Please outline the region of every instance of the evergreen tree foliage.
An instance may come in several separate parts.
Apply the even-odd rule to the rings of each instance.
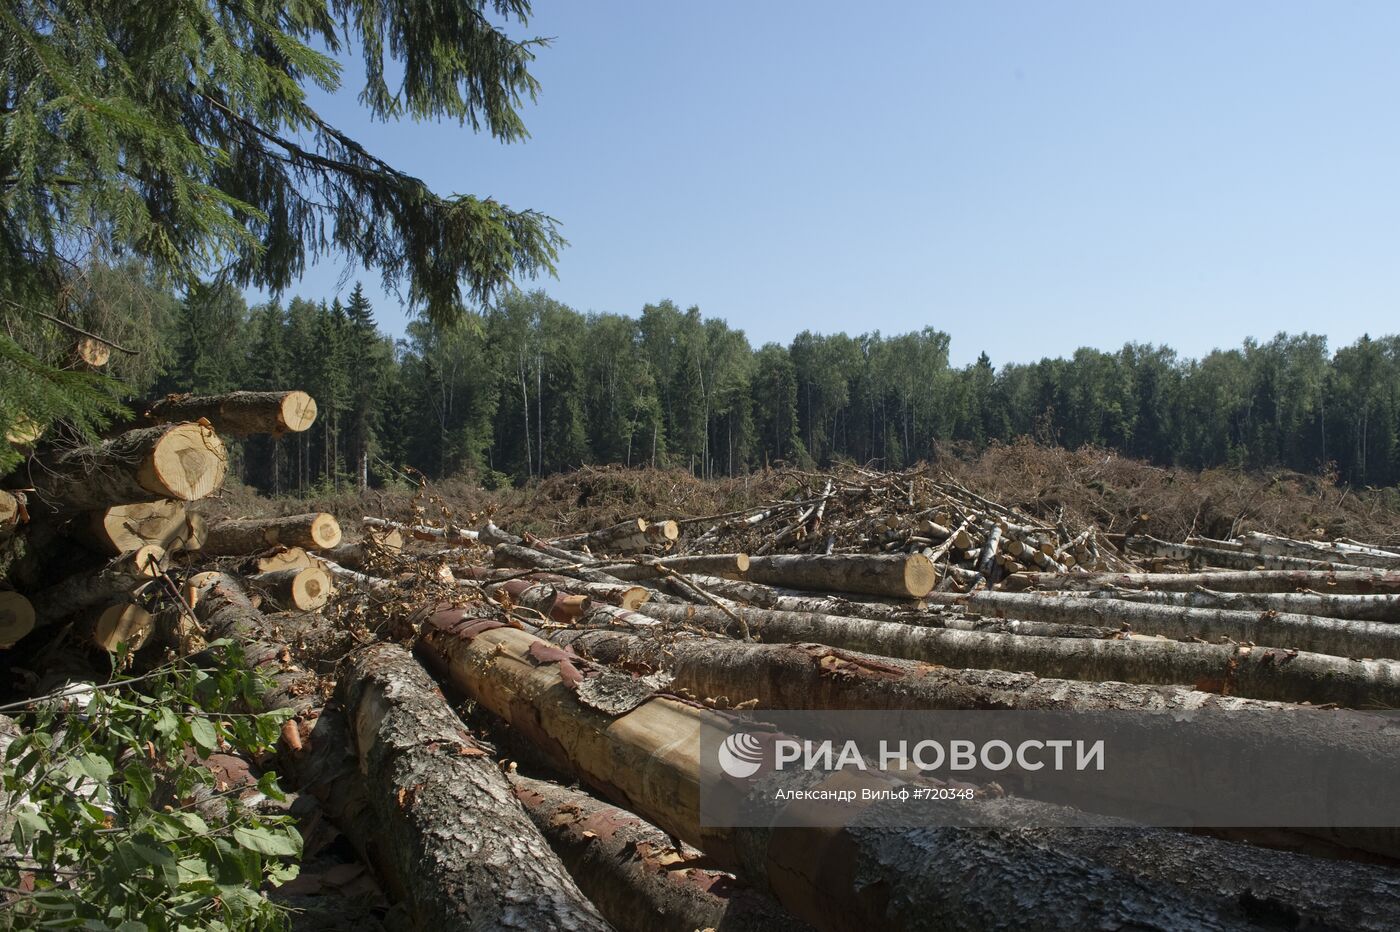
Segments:
[[[281,291],[315,258],[336,254],[379,272],[387,286],[400,287],[411,307],[438,325],[451,322],[509,289],[515,276],[551,270],[561,239],[552,218],[477,195],[440,196],[325,120],[308,102],[308,88],[339,89],[342,59],[358,56],[366,74],[358,99],[375,119],[450,119],[507,143],[526,136],[519,108],[539,89],[528,69],[542,40],[513,38],[507,28],[528,22],[529,0],[478,0],[425,4],[354,0],[249,0],[235,4],[193,0],[59,3],[19,0],[0,7],[0,330],[0,434],[11,436],[21,420],[41,428],[59,418],[88,433],[118,413],[116,384],[69,365],[52,345],[77,333],[91,309],[93,265],[128,262],[160,284],[189,289],[196,305],[226,285],[195,288],[199,278],[216,271],[222,283]],[[186,303],[186,358],[209,363],[197,322],[207,310]],[[18,453],[8,441],[0,445],[0,470],[13,465]],[[218,373],[193,372],[177,362],[171,369],[213,383]],[[332,405],[329,431],[339,430],[342,408]]]

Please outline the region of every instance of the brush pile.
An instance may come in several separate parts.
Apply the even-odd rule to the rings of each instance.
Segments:
[[[342,834],[385,891],[379,906],[416,928],[727,929],[1136,928],[1400,928],[1400,830],[1337,828],[1203,835],[1156,829],[975,831],[738,828],[703,825],[698,814],[699,736],[731,734],[743,709],[1266,710],[1282,723],[1347,721],[1400,705],[1400,553],[1354,541],[1299,541],[1244,531],[1234,539],[1174,542],[1112,534],[1062,513],[1026,514],[925,470],[885,474],[847,467],[828,474],[784,473],[783,493],[752,508],[718,515],[649,514],[543,537],[494,523],[492,512],[432,522],[422,496],[406,514],[363,517],[357,541],[343,542],[329,514],[216,522],[178,546],[146,540],[56,592],[25,590],[51,632],[98,581],[153,616],[149,643],[134,654],[121,633],[114,644],[139,665],[146,650],[188,653],[215,637],[237,640],[270,681],[257,701],[294,710],[273,767]],[[1006,798],[998,803],[1044,813],[1047,800]],[[1400,747],[1365,749],[1400,766]]]

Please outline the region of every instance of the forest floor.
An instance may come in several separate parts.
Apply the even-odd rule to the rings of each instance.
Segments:
[[[1145,534],[1171,541],[1193,536],[1228,538],[1251,530],[1299,538],[1358,538],[1384,545],[1400,543],[1400,489],[1350,489],[1325,474],[1309,475],[1283,470],[1255,472],[1224,468],[1201,471],[1162,468],[1099,448],[1063,449],[1024,441],[993,445],[979,453],[947,450],[922,468],[934,475],[945,475],[984,496],[1044,519],[1099,527],[1103,532]],[[670,516],[683,520],[742,510],[787,496],[815,474],[783,466],[739,477],[702,480],[683,470],[587,466],[508,489],[487,492],[468,476],[432,482],[416,490],[405,484],[394,488],[270,498],[232,484],[220,498],[203,503],[211,518],[297,513],[315,509],[333,513],[346,527],[357,526],[361,516],[407,517],[416,512],[430,523],[476,528],[488,516],[501,526],[546,537],[608,526],[630,518]]]

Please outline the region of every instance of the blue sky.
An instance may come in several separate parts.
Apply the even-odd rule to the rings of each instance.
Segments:
[[[953,362],[968,363],[984,348],[998,364],[1135,341],[1167,343],[1189,356],[1281,330],[1326,333],[1335,348],[1361,335],[1400,331],[1400,3],[1259,2],[848,3],[784,0],[704,3],[538,0],[528,33],[555,37],[535,65],[543,94],[524,114],[532,139],[507,147],[451,123],[374,125],[358,110],[355,69],[338,95],[316,97],[321,112],[382,156],[444,192],[475,193],[554,215],[569,240],[555,279],[533,283],[578,310],[629,313],[667,297],[745,330],[752,342],[787,341],[800,330],[895,333],[930,325],[951,333]],[[363,279],[384,328],[401,333],[405,320],[398,297],[381,291],[377,275],[334,261],[313,268],[293,293],[327,298]]]

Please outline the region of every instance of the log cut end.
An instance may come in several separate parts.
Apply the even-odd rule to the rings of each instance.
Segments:
[[[93,368],[100,368],[106,365],[110,359],[111,347],[106,343],[93,337],[80,337],[73,348],[74,355],[85,364]]]
[[[209,530],[207,519],[201,514],[191,512],[186,515],[184,527],[173,536],[167,546],[172,551],[176,550],[195,551],[202,550],[208,536]]]
[[[197,423],[177,424],[165,432],[141,466],[139,480],[142,486],[162,497],[192,502],[205,497],[222,487],[227,465],[227,456],[223,443],[210,427]]]
[[[180,501],[162,500],[154,502],[122,505],[88,513],[85,520],[75,522],[73,533],[98,551],[111,555],[134,551],[149,543],[166,545],[182,533],[186,522],[185,505]]]
[[[326,604],[333,592],[333,586],[329,572],[322,567],[314,566],[298,570],[291,588],[291,600],[296,607],[303,610],[317,610]]]
[[[289,432],[303,432],[311,427],[317,416],[317,404],[310,395],[302,391],[288,391],[281,399],[278,412],[278,423],[281,430]]]
[[[679,524],[673,520],[663,520],[646,525],[645,532],[651,542],[659,544],[666,544],[675,542],[679,537]]]
[[[335,517],[328,513],[317,513],[310,523],[308,533],[315,549],[331,549],[340,544],[342,537],[342,531]]]
[[[651,591],[641,586],[629,586],[622,590],[618,597],[617,606],[629,611],[635,611],[648,601],[651,595]]]
[[[97,612],[92,620],[92,640],[97,646],[110,653],[115,653],[123,643],[129,651],[135,651],[144,645],[154,628],[154,616],[139,606],[127,603],[110,606]]]
[[[933,563],[925,556],[921,554],[913,554],[905,561],[904,570],[904,585],[910,597],[917,598],[923,598],[932,590],[937,580],[937,574]]]
[[[304,569],[314,565],[314,561],[304,548],[298,547],[280,547],[252,558],[251,573],[266,573],[289,569]]]
[[[155,578],[161,575],[162,567],[167,555],[165,548],[156,544],[145,544],[131,552],[131,563],[135,570],[135,575],[147,578]]]
[[[22,595],[12,591],[0,591],[0,648],[9,648],[27,635],[34,628],[35,612],[29,600]]]
[[[14,495],[8,492],[0,491],[0,534],[6,533],[14,529],[20,521],[21,511],[19,499]]]

